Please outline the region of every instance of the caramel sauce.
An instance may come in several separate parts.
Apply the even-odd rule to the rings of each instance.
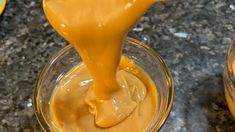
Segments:
[[[43,5],[45,13],[49,21],[58,33],[71,43],[79,53],[84,63],[74,68],[62,79],[55,92],[52,99],[51,110],[54,116],[56,124],[59,124],[60,128],[65,131],[80,131],[110,130],[114,131],[131,129],[143,131],[147,127],[153,116],[156,109],[156,95],[155,87],[150,79],[143,70],[136,68],[141,74],[137,74],[133,75],[132,71],[119,70],[118,67],[125,67],[132,62],[126,59],[120,63],[122,45],[127,33],[133,26],[136,22],[155,1],[153,0],[89,0],[44,0]],[[92,83],[82,86],[77,84],[83,83],[84,79],[92,79]],[[62,89],[67,89],[73,92],[68,92]],[[133,67],[137,67],[136,65],[128,65]],[[86,65],[87,70],[83,65]]]
[[[142,69],[137,66],[127,58],[123,57],[120,64],[119,69],[117,73],[117,80],[123,91],[128,94],[123,98],[116,98],[122,101],[126,101],[125,98],[131,98],[137,107],[133,111],[128,117],[120,123],[111,127],[104,128],[97,126],[89,106],[86,101],[89,91],[89,90],[93,85],[93,80],[91,76],[88,71],[87,67],[83,63],[78,65],[72,69],[63,77],[58,85],[55,90],[51,100],[51,111],[54,121],[59,127],[59,131],[74,132],[78,131],[91,132],[97,132],[101,131],[114,132],[128,132],[132,130],[136,132],[142,132],[146,130],[150,124],[157,110],[157,103],[156,88],[154,83],[151,79]],[[101,114],[106,113],[107,117],[101,117],[108,123],[112,123],[114,118],[121,112],[118,107],[114,108],[105,106],[110,106],[109,101],[108,102],[102,103],[96,102],[99,109],[101,109]],[[121,106],[125,108],[132,107],[132,102],[126,102],[131,106]],[[110,103],[115,103],[116,100]]]

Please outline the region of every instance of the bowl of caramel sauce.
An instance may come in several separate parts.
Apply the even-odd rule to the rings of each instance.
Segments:
[[[235,118],[235,40],[233,40],[230,45],[227,51],[225,64],[224,69],[223,79],[224,81],[224,87],[225,95],[228,107],[229,107],[230,111],[234,118]]]
[[[160,0],[102,0],[98,1],[86,0],[69,0],[65,1],[57,0],[43,0],[43,9],[48,20],[54,29],[65,39],[71,44],[58,52],[47,64],[40,75],[35,91],[35,95],[34,104],[37,117],[43,129],[47,131],[80,132],[102,132],[128,132],[132,130],[136,132],[151,131],[158,130],[165,120],[169,113],[173,102],[173,82],[169,70],[161,57],[150,48],[144,44],[134,39],[128,38],[126,35],[136,23],[139,18],[144,14],[151,5]]]
[[[110,132],[121,131],[127,131],[134,130],[138,132],[148,131],[149,132],[159,130],[164,123],[170,113],[173,101],[174,89],[173,80],[169,70],[163,59],[158,54],[145,44],[137,40],[128,37],[124,42],[121,59],[117,70],[116,77],[118,83],[123,91],[128,91],[120,96],[117,91],[117,96],[113,97],[113,100],[100,99],[99,101],[89,99],[94,96],[90,91],[94,84],[94,79],[87,69],[86,65],[82,62],[82,58],[71,45],[66,46],[53,56],[45,66],[41,72],[36,85],[34,93],[34,107],[37,118],[43,130],[50,132],[65,131],[106,131]],[[131,109],[131,111],[126,115],[123,114],[123,109],[127,111]],[[97,112],[99,112],[97,117]]]

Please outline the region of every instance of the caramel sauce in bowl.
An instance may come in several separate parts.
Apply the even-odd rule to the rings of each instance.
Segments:
[[[227,52],[225,65],[223,77],[224,85],[225,97],[227,102],[228,108],[229,106],[230,111],[234,118],[235,118],[235,40],[233,40],[229,47],[229,48]]]
[[[145,71],[153,81],[156,87],[157,94],[156,111],[152,121],[149,125],[144,131],[150,132],[154,131],[159,130],[167,118],[171,110],[173,99],[174,91],[173,80],[169,70],[166,65],[163,59],[149,47],[142,43],[137,40],[129,38],[123,43],[125,43],[122,51],[122,55],[133,61],[134,63]],[[50,132],[51,131],[60,131],[59,127],[53,120],[52,114],[50,113],[50,109],[51,99],[53,92],[63,76],[75,66],[82,62],[81,58],[74,48],[70,44],[53,56],[43,69],[39,77],[35,88],[34,95],[34,107],[37,118],[43,130]]]

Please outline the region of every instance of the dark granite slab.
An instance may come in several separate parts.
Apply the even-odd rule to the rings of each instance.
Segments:
[[[172,71],[175,83],[175,96],[174,105],[170,116],[161,131],[166,132],[212,132],[216,131],[221,132],[235,132],[235,122],[232,118],[228,110],[224,97],[222,75],[226,50],[231,40],[235,35],[235,0],[173,0],[162,4],[156,4],[149,10],[139,23],[129,35],[140,40],[145,42],[161,54],[166,61]],[[7,6],[4,13],[0,18],[0,132],[25,131],[41,131],[33,112],[32,104],[33,90],[38,73],[53,54],[67,44],[51,27],[46,20],[43,13],[41,5],[41,1],[31,0],[8,0]]]

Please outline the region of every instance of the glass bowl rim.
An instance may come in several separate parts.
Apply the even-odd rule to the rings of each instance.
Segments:
[[[169,90],[167,91],[166,104],[165,108],[164,113],[161,113],[161,117],[157,121],[153,122],[151,122],[151,124],[148,129],[149,130],[151,131],[158,130],[162,127],[169,115],[173,105],[174,95],[174,85],[172,76],[168,67],[162,57],[155,51],[144,43],[140,41],[133,38],[127,37],[125,41],[132,43],[133,45],[140,46],[145,49],[146,53],[147,51],[155,61],[155,63],[157,59],[160,63],[159,63],[162,67],[162,69],[165,75],[166,75],[166,79],[168,83],[168,86]],[[51,66],[60,56],[73,47],[72,45],[68,44],[68,45],[59,50],[58,52],[53,55],[52,56],[45,65],[44,65],[42,70],[37,78],[36,84],[34,90],[33,100],[33,104],[34,112],[39,123],[41,127],[44,131],[50,131],[50,127],[42,114],[38,105],[37,97],[40,89],[42,80],[44,76],[44,75]],[[156,124],[158,122],[157,126]]]
[[[230,43],[226,53],[224,69],[224,79],[226,75],[226,79],[228,80],[224,80],[224,83],[232,83],[233,86],[235,86],[235,80],[232,78],[235,78],[235,77],[230,71],[231,68],[232,70],[232,65],[230,61],[229,62],[229,58],[231,58],[233,52],[235,52],[235,51],[233,51],[234,46],[235,48],[235,39],[233,39]],[[230,86],[229,88],[226,89],[229,91],[229,94],[232,90]],[[231,94],[230,96],[232,97]],[[228,81],[230,82],[227,82]]]

